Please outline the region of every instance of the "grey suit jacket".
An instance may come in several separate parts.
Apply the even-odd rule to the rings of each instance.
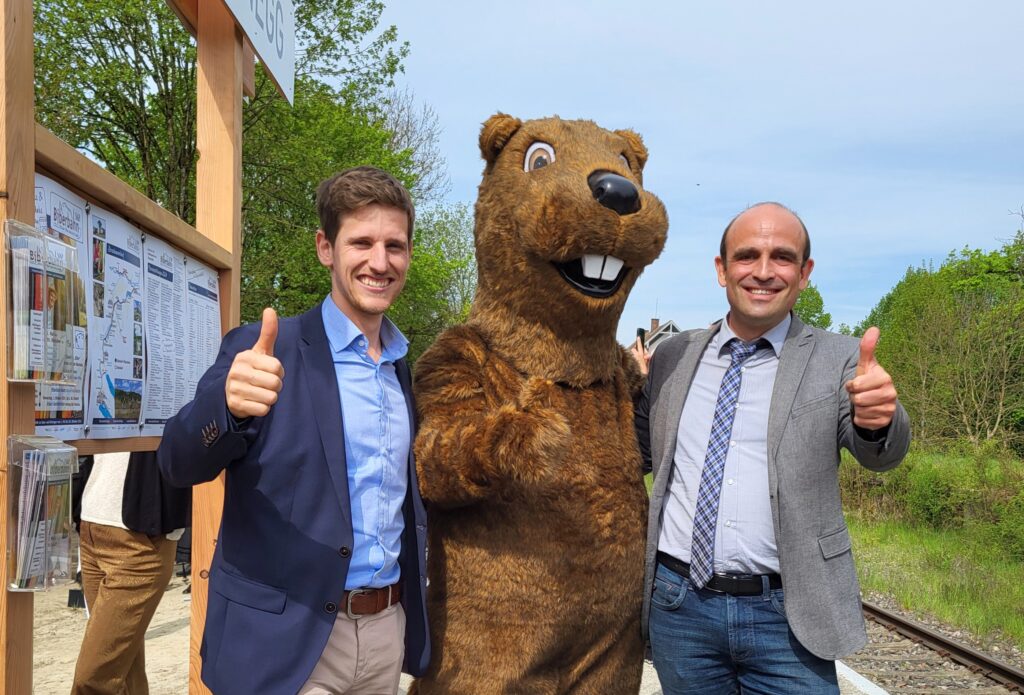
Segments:
[[[859,352],[857,339],[806,326],[794,315],[781,355],[771,401],[767,438],[769,490],[788,620],[792,631],[804,647],[821,658],[837,659],[856,651],[867,642],[849,536],[842,512],[838,479],[841,447],[847,448],[863,466],[876,471],[890,470],[901,462],[909,446],[910,436],[907,412],[899,405],[885,437],[876,443],[863,438],[853,425],[849,398],[843,384],[854,375]],[[651,362],[648,380],[636,406],[637,433],[645,463],[653,469],[654,477],[649,516],[642,629],[647,636],[662,509],[670,479],[681,412],[701,356],[718,329],[718,324],[708,329],[687,331],[660,344]]]

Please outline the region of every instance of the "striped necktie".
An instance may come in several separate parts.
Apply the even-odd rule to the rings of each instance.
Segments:
[[[719,503],[725,466],[741,381],[741,368],[744,362],[756,352],[760,341],[746,344],[733,337],[727,345],[731,353],[731,362],[722,380],[718,395],[712,426],[699,488],[694,520],[691,551],[690,581],[698,588],[704,587],[714,573],[714,547]]]

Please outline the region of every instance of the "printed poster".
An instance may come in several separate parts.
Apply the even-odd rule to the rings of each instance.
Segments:
[[[77,384],[39,384],[36,388],[36,433],[66,440],[82,438],[85,432],[85,406],[84,393],[86,377],[87,339],[87,319],[84,278],[88,277],[90,257],[86,247],[87,210],[85,201],[58,183],[36,173],[36,201],[43,200],[43,211],[35,216],[46,226],[40,230],[77,249],[77,268],[66,268],[66,275],[63,279],[69,286],[72,304],[64,310],[53,314],[60,322],[53,330],[66,330],[66,339],[71,342],[68,361],[63,370],[64,377],[74,380]],[[61,288],[54,286],[52,295],[59,296]],[[51,293],[47,287],[48,298]]]
[[[213,269],[190,257],[186,265],[188,281],[188,329],[189,343],[188,348],[187,397],[182,406],[194,397],[197,384],[202,376],[216,360],[221,340],[221,334],[218,275]]]
[[[142,262],[143,248],[141,231],[113,214],[93,205],[89,216],[90,238],[90,272],[88,286],[90,376],[88,438],[111,438],[138,436],[144,390],[145,367],[143,347],[143,281]]]
[[[144,330],[147,369],[142,411],[142,436],[162,436],[164,423],[191,399],[186,377],[187,373],[187,301],[186,256],[158,238],[148,236],[143,247],[144,269],[143,326]]]

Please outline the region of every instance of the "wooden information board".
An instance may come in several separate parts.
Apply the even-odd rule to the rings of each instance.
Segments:
[[[167,0],[197,41],[198,61],[197,126],[197,218],[195,227],[188,225],[60,140],[35,122],[32,0],[0,0],[0,211],[0,219],[14,219],[32,225],[34,220],[33,182],[37,171],[55,180],[88,201],[109,210],[217,270],[219,279],[222,334],[238,324],[241,239],[241,135],[242,95],[253,91],[253,50],[222,0]],[[208,693],[200,681],[199,646],[203,630],[207,597],[207,578],[223,501],[223,478],[193,490],[192,609],[189,693]],[[0,591],[0,691],[12,695],[32,692],[33,594]],[[7,435],[34,433],[34,385],[0,381],[0,493],[0,524],[7,524]],[[159,444],[158,436],[99,440],[92,439],[72,441],[82,454],[154,450]],[[10,295],[7,262],[0,263],[0,288],[5,308],[0,313],[0,334],[6,342]],[[0,528],[0,552],[7,553],[7,528]]]

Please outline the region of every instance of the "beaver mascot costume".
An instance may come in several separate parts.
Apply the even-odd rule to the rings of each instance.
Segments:
[[[643,651],[640,627],[647,500],[633,425],[632,397],[643,382],[633,358],[616,341],[616,327],[631,287],[664,247],[668,223],[663,203],[641,187],[647,149],[634,131],[606,131],[592,122],[550,118],[526,121],[498,113],[483,124],[479,145],[486,164],[474,214],[478,287],[467,323],[445,331],[416,364],[415,393],[421,418],[415,450],[422,494],[429,506],[428,599],[433,655],[429,672],[413,686],[420,695],[466,694],[636,693],[640,687]]]

